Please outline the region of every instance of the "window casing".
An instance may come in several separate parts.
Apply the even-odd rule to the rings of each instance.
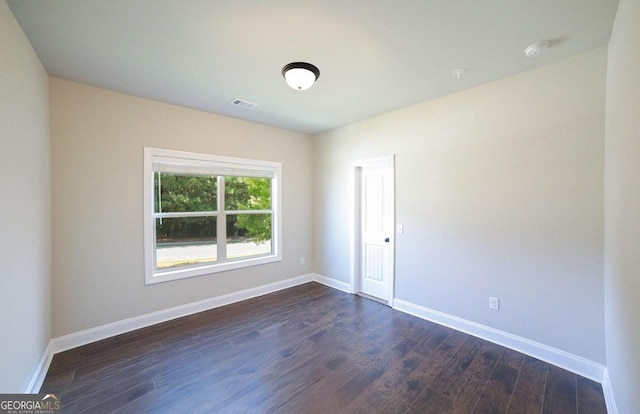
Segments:
[[[144,148],[144,186],[145,283],[150,284],[213,273],[279,261],[281,260],[281,236],[280,193],[281,163],[150,148]]]

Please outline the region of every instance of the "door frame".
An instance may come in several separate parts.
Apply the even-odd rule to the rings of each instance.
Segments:
[[[361,256],[361,189],[360,170],[368,165],[377,164],[385,164],[391,171],[390,184],[390,189],[389,193],[392,198],[390,205],[391,209],[392,222],[390,234],[390,245],[389,266],[390,268],[387,293],[388,296],[386,301],[389,307],[393,307],[395,280],[395,154],[389,154],[380,156],[350,161],[349,198],[351,203],[350,210],[350,260],[350,293],[354,294],[358,294],[360,290]]]

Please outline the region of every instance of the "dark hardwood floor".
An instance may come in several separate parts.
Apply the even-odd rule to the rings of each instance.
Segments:
[[[387,306],[314,283],[304,285],[135,331],[55,355],[40,392],[58,394],[65,413],[451,413],[573,413],[584,414],[606,413],[601,385],[533,358],[463,333],[393,310]]]

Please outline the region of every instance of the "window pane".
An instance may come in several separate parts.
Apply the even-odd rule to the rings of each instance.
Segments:
[[[156,219],[156,269],[164,269],[213,262],[217,261],[216,228],[216,217],[190,217],[188,218],[170,218]]]
[[[213,175],[196,175],[163,173],[154,173],[154,186],[156,195],[155,200],[155,212],[183,212],[216,211],[217,207],[217,177]]]
[[[267,254],[272,253],[272,214],[240,214],[227,216],[227,259],[233,259],[243,257]]]
[[[271,210],[271,179],[267,178],[245,177],[225,177],[225,210]]]

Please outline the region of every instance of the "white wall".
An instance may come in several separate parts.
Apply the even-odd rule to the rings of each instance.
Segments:
[[[13,393],[24,392],[49,340],[51,295],[51,206],[48,83],[48,77],[30,44],[12,14],[5,1],[0,1],[0,188],[2,192],[0,204],[0,261],[2,268],[0,276],[0,393]]]
[[[633,0],[621,0],[608,49],[607,103],[606,120],[606,157],[605,180],[606,187],[605,210],[605,302],[607,363],[609,375],[615,392],[615,398],[619,413],[636,413],[640,404],[640,295],[640,47],[640,2]]]
[[[603,299],[603,187],[606,50],[598,49],[552,65],[384,115],[314,137],[315,260],[318,274],[349,282],[349,210],[348,166],[350,160],[392,153],[396,153],[396,217],[405,227],[405,234],[397,236],[396,283],[395,297],[536,341],[600,363],[605,362]],[[489,295],[501,298],[501,311],[488,310]]]
[[[311,272],[311,259],[304,265],[300,265],[300,257],[312,258],[311,136],[303,134],[134,97],[59,79],[51,78],[51,115],[53,194],[53,267],[54,273],[53,336],[57,337],[116,321],[301,275]],[[283,176],[283,261],[276,263],[148,286],[144,286],[143,240],[143,150],[145,146],[282,162]]]

